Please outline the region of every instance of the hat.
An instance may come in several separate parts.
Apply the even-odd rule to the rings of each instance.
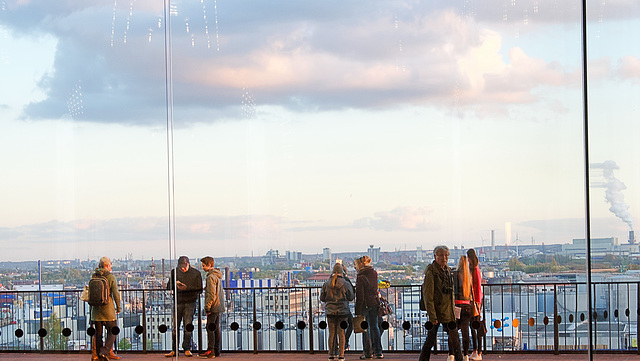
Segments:
[[[333,268],[333,271],[331,271],[335,274],[343,275],[343,268],[341,263],[336,263]]]

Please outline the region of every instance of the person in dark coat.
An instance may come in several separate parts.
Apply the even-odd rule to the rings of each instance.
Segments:
[[[172,351],[164,356],[168,357],[172,357],[176,355],[177,349],[177,344],[179,340],[178,332],[181,322],[184,324],[184,335],[182,345],[186,356],[192,356],[191,349],[191,339],[193,328],[192,322],[196,307],[196,302],[202,292],[203,286],[202,277],[200,271],[190,267],[189,257],[185,256],[181,256],[178,260],[178,264],[176,269],[172,270],[167,289],[176,291],[176,295],[177,301],[175,307],[175,317],[172,332]]]
[[[364,316],[367,323],[367,330],[362,333],[363,337],[363,354],[359,359],[370,359],[374,357],[380,359],[384,357],[382,353],[381,335],[378,326],[378,311],[380,303],[378,296],[378,290],[377,273],[371,265],[371,258],[368,256],[363,256],[355,260],[355,266],[357,271],[356,286],[355,314]]]
[[[350,313],[349,306],[349,302],[353,300],[355,296],[352,285],[343,278],[343,269],[341,263],[336,263],[333,268],[332,276],[324,284],[321,291],[320,300],[326,303],[325,309],[329,331],[329,360],[333,360],[337,356],[338,360],[344,361],[345,341],[345,331],[341,326],[342,322],[346,322]]]

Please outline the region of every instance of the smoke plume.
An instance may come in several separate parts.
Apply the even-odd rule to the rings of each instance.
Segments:
[[[605,200],[612,206],[608,209],[629,226],[630,230],[633,230],[633,219],[629,210],[629,206],[624,201],[624,194],[621,192],[627,188],[624,183],[614,177],[613,171],[619,168],[615,162],[610,160],[608,160],[602,163],[594,163],[590,164],[590,170],[602,170],[602,175],[604,179],[602,182],[592,182],[590,186],[600,188],[605,188]]]

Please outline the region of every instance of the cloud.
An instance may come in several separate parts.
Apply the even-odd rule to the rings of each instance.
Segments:
[[[521,48],[509,50],[509,63],[503,62],[500,33],[480,28],[462,11],[452,9],[448,2],[430,2],[429,6],[413,1],[393,3],[380,1],[330,2],[312,5],[271,0],[267,2],[220,2],[214,15],[212,3],[177,2],[177,15],[172,17],[174,115],[184,122],[203,122],[240,117],[242,89],[249,88],[262,105],[276,105],[295,111],[311,111],[350,108],[375,109],[409,104],[436,107],[451,106],[455,93],[461,105],[472,108],[481,104],[500,102],[515,104],[537,101],[532,91],[541,85],[562,86],[566,71],[557,65],[530,58]],[[86,3],[82,1],[49,2],[36,0],[7,5],[8,24],[18,36],[32,36],[42,32],[52,34],[58,41],[54,68],[38,82],[48,97],[30,103],[24,108],[23,119],[45,119],[69,117],[67,103],[78,83],[82,85],[83,113],[72,118],[79,121],[151,125],[162,124],[166,114],[165,95],[164,42],[162,27],[162,9],[156,2],[138,1],[132,5],[119,3],[115,10],[111,1]]]
[[[357,228],[368,228],[376,230],[382,230],[387,232],[396,231],[428,231],[440,229],[430,218],[432,210],[425,207],[398,207],[390,211],[376,212],[373,217],[367,217],[355,221],[353,226]]]
[[[634,82],[640,82],[640,58],[635,56],[629,55],[624,57],[619,60],[618,65],[617,74],[619,78],[624,79],[633,79]]]

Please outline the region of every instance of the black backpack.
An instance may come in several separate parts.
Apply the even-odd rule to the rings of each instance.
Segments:
[[[89,297],[88,301],[89,305],[94,306],[106,306],[109,302],[110,291],[109,284],[107,278],[103,276],[93,275],[89,282]]]

